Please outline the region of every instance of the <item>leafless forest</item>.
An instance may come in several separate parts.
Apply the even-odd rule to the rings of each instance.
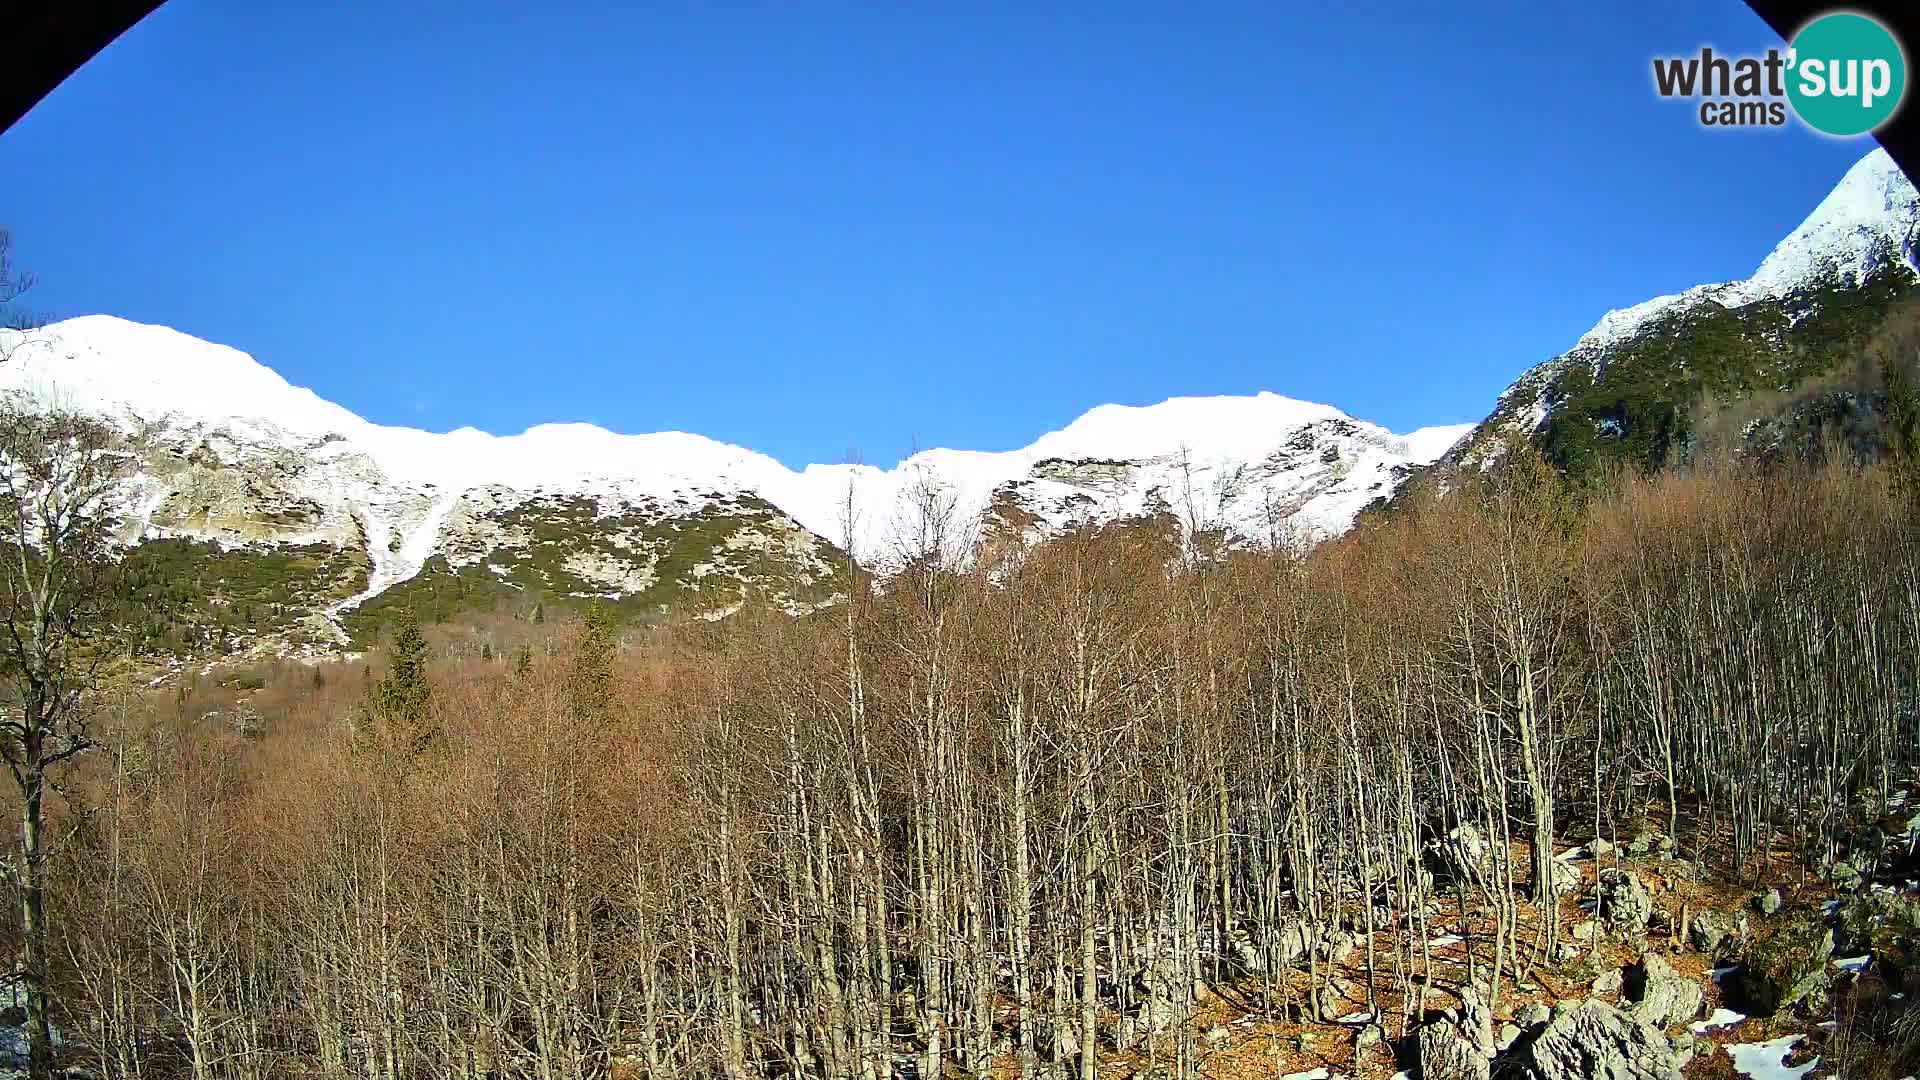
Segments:
[[[425,693],[397,693],[383,663],[273,672],[265,732],[211,707],[207,686],[124,694],[97,715],[99,750],[76,761],[58,790],[50,871],[56,1021],[115,1077],[924,1077],[1005,1070],[1089,1080],[1124,1050],[1168,1076],[1191,1076],[1204,1052],[1192,1016],[1218,1006],[1303,1023],[1376,1008],[1388,1039],[1399,1039],[1445,996],[1470,983],[1492,998],[1555,976],[1598,944],[1570,940],[1558,895],[1579,887],[1554,845],[1650,833],[1717,880],[1747,881],[1788,859],[1809,874],[1843,856],[1920,759],[1912,697],[1920,648],[1920,538],[1908,489],[1889,467],[1734,466],[1618,481],[1579,504],[1525,456],[1477,483],[1305,554],[1184,552],[1153,528],[1109,528],[953,570],[928,557],[847,606],[806,619],[753,615],[608,639],[608,628],[492,619],[435,631]],[[1440,921],[1469,931],[1463,964],[1436,960]],[[946,527],[930,504],[923,536]]]

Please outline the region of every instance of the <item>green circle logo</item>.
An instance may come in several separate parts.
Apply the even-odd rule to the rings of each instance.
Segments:
[[[1834,136],[1853,136],[1871,132],[1886,122],[1900,106],[1906,87],[1906,63],[1902,48],[1890,31],[1875,19],[1858,13],[1840,12],[1817,17],[1794,36],[1788,55],[1788,97],[1798,117],[1815,130]]]

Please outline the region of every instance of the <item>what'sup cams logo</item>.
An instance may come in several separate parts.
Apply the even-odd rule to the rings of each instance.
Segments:
[[[1786,50],[1771,49],[1763,56],[1721,56],[1708,47],[1693,56],[1655,58],[1652,62],[1655,87],[1660,97],[1698,100],[1698,121],[1709,128],[1784,126],[1790,111],[1810,128],[1828,135],[1846,137],[1870,133],[1886,123],[1899,109],[1906,93],[1907,65],[1903,46],[1888,28],[1870,16],[1841,10],[1819,16],[1797,31]]]

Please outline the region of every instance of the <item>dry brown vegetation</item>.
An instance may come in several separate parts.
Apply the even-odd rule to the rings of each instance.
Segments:
[[[1683,932],[1688,912],[1741,905],[1752,881],[1803,883],[1912,783],[1920,756],[1913,697],[1920,646],[1920,543],[1912,498],[1880,468],[1726,467],[1618,481],[1577,509],[1538,460],[1520,453],[1472,486],[1311,552],[1196,555],[1141,531],[1072,536],[963,570],[941,566],[939,508],[930,507],[910,569],[840,610],[798,620],[748,611],[722,622],[653,629],[624,643],[607,707],[580,708],[573,627],[471,626],[436,631],[429,739],[382,739],[361,666],[264,669],[261,690],[204,684],[104,705],[95,750],[63,777],[52,888],[61,1023],[109,1077],[502,1077],[1026,1075],[1249,1075],[1326,1066],[1383,1077],[1399,1067],[1387,1046],[1356,1053],[1344,1016],[1374,1009],[1392,1040],[1475,984],[1498,1010],[1584,993],[1592,972],[1629,960],[1641,942],[1572,939],[1593,863],[1572,882],[1550,871],[1568,844],[1651,831],[1675,838],[1678,858],[1646,862],[1656,901]]]

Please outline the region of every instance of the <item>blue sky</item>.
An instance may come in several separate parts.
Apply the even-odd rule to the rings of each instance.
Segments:
[[[1015,448],[1097,404],[1266,389],[1334,404],[1395,429],[1479,419],[1518,372],[1567,346],[1606,310],[1704,281],[1745,276],[1871,144],[1787,131],[1712,132],[1651,90],[1650,57],[1698,50],[1757,51],[1778,41],[1739,0],[1363,5],[1299,15],[1274,2],[679,2],[522,4],[339,0],[325,4],[170,0],[0,137],[0,220],[43,281],[36,302],[60,316],[107,311],[250,350],[290,379],[379,422],[513,432],[542,421],[589,420],[620,431],[692,430],[786,460],[892,462],[915,447]]]

